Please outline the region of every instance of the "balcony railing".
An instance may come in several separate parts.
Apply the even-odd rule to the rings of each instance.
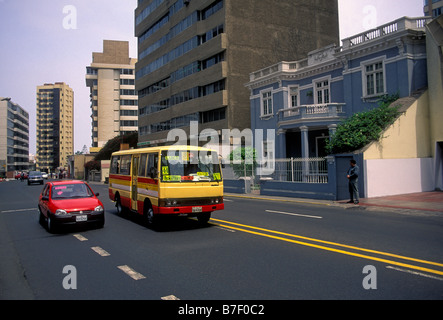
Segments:
[[[351,47],[357,45],[365,43],[384,36],[402,31],[409,29],[416,30],[420,30],[424,31],[425,25],[433,18],[429,17],[419,17],[417,18],[403,17],[387,24],[380,26],[376,28],[345,39],[342,41],[343,45],[343,50]]]
[[[278,121],[280,122],[288,120],[294,120],[301,119],[299,120],[318,118],[336,118],[342,116],[345,112],[345,103],[330,103],[328,104],[306,105],[283,109],[278,111]]]
[[[295,73],[307,67],[331,59],[332,61],[336,54],[355,46],[362,45],[370,41],[384,37],[393,34],[407,30],[411,30],[424,31],[427,23],[433,19],[430,17],[419,17],[415,18],[403,17],[394,21],[378,27],[350,37],[342,40],[342,46],[340,47],[330,46],[315,50],[309,53],[307,58],[297,61],[283,61],[260,70],[250,73],[250,82],[253,82],[263,78],[269,77],[272,75],[280,73]]]
[[[251,82],[269,75],[279,72],[294,72],[308,66],[308,58],[305,59],[291,62],[283,61],[276,64],[257,71],[250,74],[250,80]]]

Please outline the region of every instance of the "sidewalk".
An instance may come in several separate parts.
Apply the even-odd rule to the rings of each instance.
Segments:
[[[366,198],[360,199],[360,204],[356,205],[347,203],[348,200],[334,201],[281,197],[267,196],[256,194],[237,194],[225,193],[225,197],[231,197],[268,200],[275,201],[300,203],[330,206],[339,206],[345,208],[353,208],[358,207],[366,209],[366,208],[381,209],[386,208],[402,210],[412,210],[428,212],[438,212],[443,213],[443,192],[434,191],[436,192],[426,192],[373,198]]]
[[[443,212],[443,192],[435,191],[433,192],[427,192],[408,194],[403,195],[389,196],[366,199],[360,199],[360,206],[377,207],[382,207],[400,209],[407,209],[423,211],[439,212]]]

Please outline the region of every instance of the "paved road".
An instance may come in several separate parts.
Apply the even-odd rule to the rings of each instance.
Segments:
[[[202,228],[194,219],[173,220],[155,230],[147,229],[135,217],[118,217],[112,202],[108,200],[106,185],[93,185],[94,192],[99,192],[106,209],[106,223],[103,229],[76,229],[58,234],[50,234],[39,224],[36,208],[38,195],[42,188],[15,181],[0,183],[0,299],[137,299],[156,300],[171,298],[186,300],[282,300],[305,299],[443,299],[443,218],[442,214],[409,214],[369,211],[303,203],[267,201],[230,197],[225,198],[225,211],[213,215],[210,225]],[[64,285],[70,287],[74,282],[76,289],[65,289]]]

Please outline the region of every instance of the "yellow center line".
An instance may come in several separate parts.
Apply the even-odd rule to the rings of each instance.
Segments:
[[[215,224],[219,226],[252,234],[266,237],[287,242],[298,244],[324,250],[371,260],[385,263],[422,271],[440,275],[443,275],[443,271],[435,270],[418,266],[395,261],[347,251],[299,241],[285,238],[278,236],[257,232],[250,230],[242,229],[247,228],[276,234],[320,243],[332,245],[345,248],[387,256],[415,262],[443,267],[443,264],[435,262],[412,258],[394,254],[352,246],[316,239],[301,236],[267,229],[221,220],[215,219],[210,219],[213,221],[230,224],[232,225]],[[239,226],[243,228],[235,227],[231,225]]]

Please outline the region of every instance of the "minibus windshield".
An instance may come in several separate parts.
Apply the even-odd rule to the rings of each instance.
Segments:
[[[175,183],[179,182],[183,183],[190,182],[218,182],[222,180],[219,162],[218,155],[215,151],[201,150],[203,151],[190,150],[171,150],[162,152],[160,174],[161,172],[161,181]]]

